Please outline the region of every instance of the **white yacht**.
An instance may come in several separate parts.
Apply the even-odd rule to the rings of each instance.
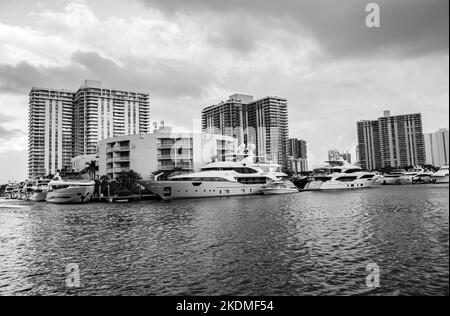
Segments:
[[[47,193],[49,189],[49,184],[51,180],[45,179],[40,179],[35,182],[35,183],[33,187],[33,192],[30,198],[30,201],[37,202],[41,202],[46,201]]]
[[[419,166],[418,166],[405,173],[399,178],[400,184],[410,184],[427,183],[431,183],[434,181],[432,177],[432,173]]]
[[[5,198],[8,199],[18,199],[19,195],[19,185],[15,183],[11,183],[7,185],[5,189]]]
[[[380,177],[374,173],[369,172],[365,172],[359,167],[354,166],[343,160],[337,160],[335,161],[327,161],[328,165],[324,167],[316,169],[305,187],[305,191],[328,190],[343,190],[369,188],[374,187],[377,180]]]
[[[92,200],[95,188],[95,183],[94,181],[77,178],[62,178],[58,173],[51,182],[49,182],[48,186],[48,190],[46,198],[46,201],[52,203],[83,203],[88,202]]]
[[[405,173],[405,170],[393,170],[393,171],[387,174],[383,175],[383,179],[382,184],[385,185],[400,185],[401,183],[401,177],[403,177]]]
[[[432,174],[432,178],[434,179],[435,183],[449,183],[449,167],[450,166],[446,165],[441,168],[436,173]]]
[[[299,191],[297,187],[290,181],[276,181],[265,185],[262,189],[262,193],[265,195],[274,195],[287,194],[298,193]]]
[[[281,172],[281,166],[277,164],[273,164],[259,163],[255,162],[254,149],[254,145],[249,145],[246,153],[240,153],[233,155],[233,159],[229,161],[211,163],[201,168],[199,172],[174,176],[165,181],[152,180],[139,182],[150,191],[165,200],[192,198],[202,198],[240,196],[261,194],[263,188],[266,184],[287,179],[287,175]]]
[[[27,181],[26,181],[22,189],[21,194],[21,199],[24,200],[29,201],[33,193],[34,189],[33,190],[34,184],[34,182],[29,180]]]

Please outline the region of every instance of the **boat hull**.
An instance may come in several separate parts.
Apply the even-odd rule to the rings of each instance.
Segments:
[[[449,175],[444,175],[446,176],[433,176],[434,182],[440,184],[445,184],[445,183],[449,184]]]
[[[274,188],[270,189],[262,189],[262,194],[267,195],[274,195],[291,194],[300,192],[296,189],[280,188]]]
[[[82,187],[70,187],[53,191],[49,191],[47,194],[46,201],[50,203],[60,204],[71,203],[85,203],[91,201],[93,197],[95,186],[84,186]]]
[[[46,201],[47,195],[47,193],[45,192],[36,192],[32,194],[30,198],[30,201],[35,202],[42,202]]]
[[[162,181],[140,181],[140,184],[153,193],[157,195],[163,200],[184,199],[207,198],[237,196],[243,196],[261,194],[264,184],[246,185],[236,182],[206,182]]]
[[[314,180],[308,183],[305,187],[305,191],[310,191],[333,190],[350,190],[370,188],[376,186],[377,177],[368,180],[366,179],[358,179],[354,181],[350,182],[342,182],[333,180],[327,181],[318,181]]]
[[[382,184],[385,185],[398,185],[402,184],[401,181],[400,177],[398,178],[386,178],[386,176],[383,180]]]

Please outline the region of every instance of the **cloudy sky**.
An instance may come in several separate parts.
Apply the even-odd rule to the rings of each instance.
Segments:
[[[101,80],[104,86],[145,91],[151,95],[151,121],[165,121],[167,125],[186,130],[191,128],[193,119],[198,119],[202,108],[225,99],[234,92],[251,94],[258,98],[268,95],[282,96],[289,100],[290,136],[307,140],[312,166],[326,159],[327,150],[333,148],[354,152],[356,144],[356,120],[375,119],[387,108],[394,114],[423,112],[425,132],[449,126],[449,31],[449,0],[276,0],[40,0],[0,0],[0,183],[12,178],[25,178],[27,173],[27,97],[32,86],[74,89],[85,79]],[[381,9],[381,28],[367,28],[365,7],[370,2],[377,2]]]

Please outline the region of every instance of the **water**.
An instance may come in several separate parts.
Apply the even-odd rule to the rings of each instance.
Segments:
[[[349,192],[306,192],[285,196],[257,196],[251,197],[123,204],[53,205],[6,201],[0,202],[0,295],[449,295],[449,195],[448,186],[396,186]],[[71,263],[78,264],[81,272],[81,288],[71,289],[66,287],[66,266]],[[380,288],[368,288],[366,284],[366,266],[373,263],[380,267]]]

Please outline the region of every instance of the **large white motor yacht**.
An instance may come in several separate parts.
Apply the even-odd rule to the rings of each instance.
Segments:
[[[340,190],[357,189],[374,187],[377,180],[380,177],[374,173],[368,172],[364,172],[360,167],[354,166],[343,160],[336,160],[334,161],[327,161],[328,165],[324,167],[315,169],[313,174],[305,187],[305,191],[326,190]]]
[[[165,181],[152,180],[148,181],[140,181],[140,183],[150,191],[165,200],[177,199],[240,196],[262,194],[262,188],[267,184],[287,179],[287,175],[281,172],[281,166],[277,164],[257,163],[253,153],[255,148],[253,144],[249,144],[246,153],[236,153],[230,161],[214,162],[205,166],[198,172],[182,175],[172,177]]]
[[[88,202],[92,200],[95,188],[95,182],[90,180],[79,179],[62,178],[58,173],[51,182],[48,184],[49,188],[47,194],[46,201],[52,203],[83,203]]]
[[[432,176],[435,181],[435,183],[449,183],[449,167],[450,166],[446,165],[441,168],[436,173],[432,174]]]
[[[432,173],[419,166],[418,166],[405,173],[399,178],[400,184],[408,184],[427,183],[431,183],[433,182]]]
[[[30,201],[37,202],[41,202],[46,201],[47,193],[49,189],[49,184],[51,180],[45,179],[40,179],[35,182],[35,183],[33,187],[33,192],[30,198]]]

